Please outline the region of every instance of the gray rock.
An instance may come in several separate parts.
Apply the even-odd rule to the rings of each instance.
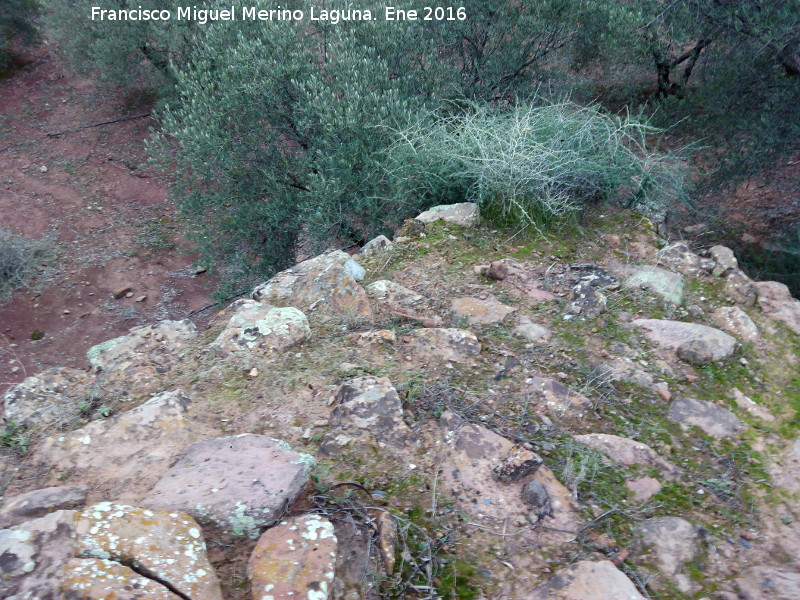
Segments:
[[[290,306],[300,309],[311,319],[342,321],[353,324],[372,320],[372,312],[367,295],[357,280],[363,270],[354,269],[350,255],[342,251],[332,251],[310,259],[279,273],[267,282],[256,287],[252,296],[257,301],[277,306]]]
[[[41,517],[58,510],[78,508],[86,502],[87,487],[72,485],[51,487],[35,490],[6,499],[0,514],[0,528],[8,528],[19,524],[25,521]]]
[[[357,440],[363,442],[400,447],[412,439],[411,431],[403,420],[402,403],[396,390],[388,379],[367,376],[350,380],[341,386],[335,395],[335,402],[328,425],[331,431],[323,440],[320,450],[325,454],[336,456],[340,454],[339,448]]]
[[[675,304],[682,304],[684,295],[684,278],[679,274],[664,270],[657,267],[647,266],[640,266],[635,269],[634,273],[625,279],[623,284],[623,288],[628,289],[642,289],[650,291],[658,295],[668,302]]]
[[[676,355],[682,360],[691,364],[698,365],[707,365],[714,362],[714,349],[710,343],[704,340],[696,339],[684,342],[677,348]]]
[[[672,402],[668,415],[669,418],[680,423],[685,426],[697,426],[707,434],[715,438],[724,438],[734,436],[745,429],[746,425],[742,422],[730,411],[718,405],[689,398],[679,398]]]
[[[549,494],[545,486],[540,481],[532,480],[526,483],[522,489],[522,498],[524,502],[532,507],[540,518],[550,512],[550,503]]]
[[[726,246],[716,245],[709,249],[709,254],[716,263],[712,272],[714,276],[720,277],[726,274],[728,271],[738,269],[738,262],[732,250]]]
[[[711,316],[717,326],[728,333],[733,335],[746,342],[755,343],[761,338],[758,328],[749,316],[742,309],[737,306],[732,306],[728,307],[721,307],[715,310]]]
[[[417,216],[416,220],[426,223],[432,223],[440,220],[450,224],[458,225],[464,227],[469,227],[476,224],[480,215],[478,204],[466,202],[449,205],[441,205],[433,207]]]
[[[744,272],[739,269],[729,269],[724,276],[724,281],[723,292],[729,300],[746,307],[754,306],[757,296],[757,290],[755,284]]]
[[[758,301],[765,315],[784,324],[796,334],[800,335],[800,300],[794,299],[786,285],[778,282],[759,282],[755,284],[757,289]]]
[[[393,250],[393,242],[383,235],[379,235],[368,242],[360,249],[359,254],[367,256]]]
[[[717,329],[702,325],[677,321],[653,319],[638,319],[631,323],[643,329],[650,340],[665,348],[676,350],[685,343],[690,341],[699,340],[708,344],[714,361],[726,358],[732,354],[736,346],[735,338]]]
[[[619,289],[619,282],[616,276],[599,266],[591,263],[576,263],[570,265],[570,281],[571,285],[577,285],[582,284],[601,289],[614,290]]]
[[[664,265],[685,275],[696,277],[705,275],[713,270],[715,265],[714,261],[709,259],[703,258],[693,252],[685,242],[676,242],[666,247],[657,254],[657,259],[658,263]]]
[[[650,477],[642,477],[634,480],[626,481],[626,487],[633,492],[636,499],[644,502],[656,494],[662,489],[662,485],[657,479]]]
[[[279,352],[303,342],[310,338],[311,332],[307,317],[298,309],[293,307],[278,308],[249,299],[240,299],[231,304],[224,312],[232,316],[212,345],[226,353],[251,352]]]
[[[745,570],[740,577],[735,580],[740,593],[736,600],[766,600],[800,600],[800,572],[772,565],[759,565]]]
[[[587,398],[555,380],[544,377],[535,376],[525,380],[528,385],[526,390],[542,410],[557,416],[569,415],[580,418],[591,406],[591,401]]]
[[[575,436],[575,440],[600,452],[612,459],[624,465],[643,465],[655,467],[664,473],[669,479],[679,479],[682,473],[681,469],[669,461],[663,458],[654,450],[644,443],[631,439],[609,434],[587,434]]]
[[[507,454],[501,458],[499,462],[492,470],[493,476],[499,481],[505,483],[512,483],[517,481],[523,477],[534,472],[542,465],[543,461],[540,456],[518,444],[511,448]]]
[[[731,395],[739,408],[756,417],[765,421],[770,422],[774,421],[775,417],[763,406],[757,403],[750,398],[743,394],[740,390],[733,388],[731,391]]]
[[[529,596],[530,600],[645,600],[629,579],[609,561],[578,561],[556,572],[556,574],[543,584],[534,588]]]
[[[519,318],[519,323],[514,329],[514,333],[534,343],[546,343],[551,336],[550,330],[543,326],[532,322],[529,318],[524,316]]]
[[[481,353],[481,346],[476,336],[471,332],[466,330],[449,328],[426,328],[413,330],[407,337],[408,346],[414,353],[427,358],[435,357],[444,360],[456,362],[466,362]]]
[[[62,367],[57,367],[27,378],[4,394],[3,401],[5,419],[26,427],[41,426],[69,421],[78,417],[81,403],[90,396],[95,379],[94,375],[79,370]]]
[[[673,580],[682,593],[690,593],[692,589],[691,581],[682,571],[685,563],[696,558],[699,552],[699,535],[696,528],[686,520],[678,517],[658,517],[645,520],[637,525],[636,532],[643,546],[651,550],[653,562],[664,576]]]
[[[207,440],[192,445],[176,463],[168,470],[143,501],[143,505],[153,509],[180,510],[189,514],[202,524],[214,526],[227,536],[247,536],[254,540],[263,529],[277,521],[286,509],[290,507],[308,480],[308,474],[315,461],[309,455],[296,453],[284,442],[260,435],[246,434],[237,436]]]
[[[589,318],[596,318],[606,310],[606,297],[593,286],[587,283],[579,283],[574,287],[570,296],[566,304],[566,311],[572,314],[585,316]]]

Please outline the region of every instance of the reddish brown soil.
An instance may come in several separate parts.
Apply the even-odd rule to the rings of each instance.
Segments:
[[[122,95],[99,89],[90,81],[66,71],[51,48],[45,45],[26,52],[15,69],[0,76],[0,227],[35,240],[51,235],[53,254],[31,286],[17,291],[0,309],[0,394],[6,387],[53,365],[87,368],[86,350],[95,344],[127,332],[130,327],[165,318],[180,319],[210,304],[209,295],[214,286],[206,275],[195,275],[192,256],[185,253],[185,243],[177,236],[175,207],[168,201],[166,181],[147,166],[144,141],[154,123],[148,117],[48,138],[49,134],[100,122],[149,113],[150,105],[127,101]],[[130,285],[134,296],[115,300],[111,292]],[[40,341],[30,339],[35,329],[45,332]]]

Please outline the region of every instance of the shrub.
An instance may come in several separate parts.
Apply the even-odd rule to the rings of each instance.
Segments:
[[[510,110],[501,110],[477,104],[461,114],[431,120],[426,117],[398,133],[399,140],[390,151],[390,170],[403,195],[425,198],[426,204],[473,201],[508,221],[535,225],[545,220],[575,212],[586,204],[611,201],[650,212],[660,212],[676,200],[684,199],[684,170],[676,157],[650,150],[647,143],[648,136],[659,132],[644,121],[628,116],[621,117],[603,113],[597,106],[584,107],[568,102],[518,106]]]
[[[21,37],[24,41],[31,41],[35,39],[36,31],[32,21],[37,14],[39,9],[38,3],[34,0],[4,0],[0,5],[0,70],[8,65],[9,58],[8,45],[13,38]]]
[[[47,243],[42,241],[32,241],[12,234],[0,227],[0,301],[6,301],[14,290],[26,284],[34,270],[36,263],[41,260],[46,251]]]

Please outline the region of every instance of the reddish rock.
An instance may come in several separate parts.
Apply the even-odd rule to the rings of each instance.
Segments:
[[[100,559],[71,559],[66,564],[62,572],[61,590],[64,594],[65,600],[181,600],[181,596],[174,594],[166,587],[154,580],[140,575],[132,569],[115,561]]]
[[[482,324],[494,324],[503,322],[507,317],[515,312],[515,308],[505,305],[493,298],[484,299],[480,299],[469,297],[464,297],[453,300],[450,308],[453,315],[457,317],[466,318],[471,325]]]
[[[7,498],[0,513],[0,529],[14,526],[31,519],[37,518],[58,510],[78,508],[83,505],[86,499],[87,490],[86,486],[55,486],[36,490],[15,496]]]

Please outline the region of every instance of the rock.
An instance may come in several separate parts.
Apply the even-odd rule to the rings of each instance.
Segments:
[[[597,289],[615,290],[619,289],[620,285],[617,277],[601,267],[592,263],[575,263],[570,265],[570,270],[574,275],[570,275],[570,281],[572,285],[587,285]]]
[[[255,288],[252,295],[254,300],[277,306],[290,306],[301,310],[312,320],[358,323],[373,320],[372,310],[366,293],[353,275],[362,275],[363,269],[355,268],[353,259],[344,251],[332,251],[310,259],[279,273],[265,283]]]
[[[738,262],[732,250],[726,246],[716,245],[709,249],[709,254],[716,263],[711,274],[718,277],[724,276],[728,271],[738,269]]]
[[[396,552],[399,539],[397,523],[391,513],[384,511],[380,511],[377,516],[378,534],[378,541],[386,572],[389,576],[393,573],[396,560]]]
[[[392,315],[410,319],[421,322],[426,326],[436,327],[441,325],[441,319],[437,316],[430,316],[433,311],[429,301],[423,296],[395,282],[388,280],[380,280],[372,283],[365,288],[368,296],[376,302],[378,310],[387,312]]]
[[[75,485],[51,487],[35,490],[16,496],[6,498],[0,516],[0,528],[9,528],[31,519],[42,517],[49,513],[59,510],[73,509],[82,506],[86,501],[87,487]]]
[[[88,361],[99,375],[100,386],[106,394],[118,396],[138,397],[155,392],[161,389],[170,372],[181,360],[182,351],[193,341],[197,334],[195,325],[188,320],[180,321],[164,320],[155,324],[131,329],[128,335],[112,339],[90,348],[87,354]]]
[[[544,485],[539,481],[535,480],[530,480],[522,487],[522,498],[524,502],[532,507],[540,519],[550,512],[550,503],[548,491]]]
[[[708,224],[703,222],[683,227],[683,232],[692,235],[698,235],[706,232],[709,228]]]
[[[154,580],[140,575],[132,569],[118,562],[101,559],[70,559],[66,564],[61,574],[62,580],[60,588],[64,593],[64,597],[70,600],[149,600],[181,600],[182,597],[173,593],[166,587]]]
[[[664,576],[673,580],[681,592],[687,594],[692,591],[691,581],[682,571],[685,563],[696,558],[699,552],[699,535],[695,527],[684,519],[677,517],[658,517],[645,520],[638,524],[635,531],[640,538],[642,546],[651,550],[653,561]]]
[[[743,272],[739,269],[731,269],[726,272],[724,276],[724,281],[723,292],[729,300],[746,307],[754,306],[757,296],[757,292],[756,287],[752,280]]]
[[[728,333],[737,337],[746,342],[755,343],[761,338],[758,328],[749,316],[742,309],[737,306],[730,307],[721,307],[715,310],[711,316],[717,326]]]
[[[492,262],[488,268],[486,274],[495,278],[503,289],[513,296],[535,304],[555,300],[556,296],[549,291],[544,289],[543,284],[538,273],[540,266],[532,261],[523,263],[508,259]]]
[[[190,433],[186,417],[191,401],[181,390],[161,393],[139,407],[105,420],[95,421],[84,427],[65,434],[52,436],[43,440],[30,459],[33,465],[49,473],[49,481],[58,482],[57,474],[64,472],[72,482],[88,486],[98,495],[134,503],[140,499],[142,493],[155,483],[190,443]]]
[[[793,299],[787,285],[777,282],[757,282],[755,286],[757,290],[759,304],[765,315],[784,324],[796,334],[800,335],[800,300]]]
[[[772,565],[761,565],[746,569],[736,581],[740,594],[736,599],[747,600],[800,600],[800,573],[796,570],[792,571]]]
[[[114,289],[112,292],[112,294],[115,299],[119,299],[124,297],[133,290],[132,285],[123,285]]]
[[[543,461],[540,456],[516,443],[492,470],[492,474],[498,481],[506,483],[512,483],[517,481],[523,477],[534,472],[542,465]]]
[[[213,343],[213,346],[227,353],[235,353],[244,351],[279,352],[301,343],[310,338],[311,332],[308,320],[301,311],[293,307],[278,308],[249,299],[241,299],[234,302],[225,312],[232,315],[226,326]]]
[[[193,519],[186,513],[153,510],[106,502],[102,502],[86,508],[75,516],[76,550],[77,557],[109,560],[132,567],[149,578],[168,586],[192,600],[222,600],[218,578],[206,556],[206,549],[201,530]]]
[[[474,334],[466,330],[447,328],[427,328],[414,330],[407,336],[410,347],[416,353],[427,358],[434,357],[448,361],[459,362],[465,362],[481,353],[481,346]]]
[[[503,322],[508,316],[514,313],[516,309],[501,303],[494,298],[482,299],[467,297],[453,299],[450,307],[451,311],[455,317],[466,318],[471,325],[482,324],[495,324]]]
[[[697,426],[708,435],[719,439],[733,436],[744,430],[746,426],[730,411],[718,405],[689,398],[679,398],[673,401],[668,414],[669,418],[680,423],[685,426]]]
[[[613,381],[625,382],[634,384],[644,388],[652,388],[655,383],[653,376],[639,368],[641,365],[630,358],[616,358],[608,364],[607,362],[608,373]]]
[[[758,404],[750,398],[743,394],[740,390],[733,388],[731,391],[731,395],[739,408],[756,417],[765,421],[770,422],[774,421],[775,417],[764,407]]]
[[[580,283],[574,287],[566,305],[566,311],[571,314],[578,315],[583,315],[589,318],[596,318],[605,311],[606,305],[606,297],[594,287],[587,283]]]
[[[535,376],[525,380],[528,385],[526,389],[541,408],[550,413],[560,416],[567,415],[581,417],[591,406],[590,400],[557,381],[549,378]]]
[[[641,289],[650,291],[661,297],[668,302],[679,305],[683,302],[684,290],[684,278],[679,274],[664,270],[657,267],[647,266],[641,266],[636,268],[632,274],[624,280],[623,289]]]
[[[439,221],[464,227],[470,227],[478,223],[480,213],[478,205],[474,203],[467,202],[455,204],[435,206],[418,215],[415,219],[427,224]]]
[[[685,275],[695,277],[699,277],[708,274],[715,266],[715,261],[703,258],[693,252],[685,242],[676,242],[666,247],[657,253],[657,262]]]
[[[380,235],[368,242],[360,249],[359,254],[366,256],[386,252],[393,250],[393,243],[385,235]]]
[[[714,350],[711,344],[704,340],[697,339],[684,342],[678,347],[676,353],[679,359],[694,365],[706,365],[711,364],[714,360]]]
[[[736,340],[729,335],[717,329],[702,325],[677,321],[653,319],[640,319],[632,321],[633,325],[643,329],[650,340],[665,348],[676,350],[685,343],[690,341],[699,340],[708,344],[711,352],[712,360],[716,361],[726,358],[732,354],[736,346]]]
[[[74,540],[73,511],[65,510],[51,513],[43,517],[27,521],[13,528],[0,530],[0,597],[11,600],[59,598],[58,582],[62,567],[74,554]]]
[[[253,600],[296,600],[303,598],[323,600],[329,598],[334,577],[338,545],[333,525],[324,517],[314,514],[286,520],[266,531],[259,539],[248,562],[247,571],[251,584]]]
[[[771,473],[774,484],[794,494],[800,493],[800,437],[797,437],[783,449],[778,456],[771,467]]]
[[[502,520],[508,518],[513,520],[515,516],[525,517],[531,513],[531,507],[522,499],[520,483],[510,484],[492,478],[492,472],[504,458],[513,452],[514,444],[508,440],[480,425],[465,422],[451,413],[445,412],[440,420],[445,442],[443,449],[440,477],[443,486],[461,505],[462,509],[474,516]],[[553,528],[576,532],[581,522],[579,508],[572,495],[555,477],[547,467],[542,465],[523,479],[523,486],[530,481],[537,481],[546,488],[552,510],[546,515],[545,524]],[[569,539],[562,533],[552,532],[555,540]]]
[[[367,376],[350,380],[341,386],[335,395],[335,404],[331,412],[329,423],[330,433],[322,440],[321,451],[326,455],[340,455],[339,447],[348,444],[355,439],[365,443],[373,443],[401,448],[414,437],[403,419],[402,403],[396,390],[388,379]]]
[[[588,434],[575,436],[575,440],[600,452],[612,459],[627,466],[632,465],[644,465],[656,467],[670,479],[679,479],[682,474],[682,470],[669,461],[661,457],[657,452],[647,445],[632,439],[608,434]]]
[[[95,380],[94,376],[83,371],[62,367],[56,367],[37,375],[28,377],[3,395],[4,415],[6,421],[12,421],[23,427],[45,426],[55,423],[66,423],[79,417],[81,403],[89,397]]]
[[[315,462],[309,455],[296,453],[284,442],[260,435],[245,434],[236,436],[206,440],[191,445],[183,455],[162,477],[144,500],[143,505],[156,509],[185,511],[201,523],[217,528],[226,536],[246,536],[254,540],[267,527],[276,522],[297,497],[307,482],[310,469]]]
[[[558,571],[549,580],[533,589],[529,596],[530,600],[645,600],[629,579],[609,561],[578,561]]]
[[[643,501],[647,500],[656,494],[662,489],[662,485],[657,479],[650,477],[642,477],[637,479],[629,481],[626,481],[626,487],[634,493],[636,500]]]
[[[532,322],[528,317],[523,316],[519,318],[519,323],[514,329],[514,333],[534,343],[545,343],[550,339],[551,335],[550,330],[543,326]]]

